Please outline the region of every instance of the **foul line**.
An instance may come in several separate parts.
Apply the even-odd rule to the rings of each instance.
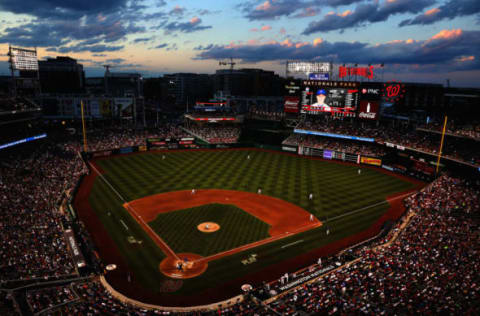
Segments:
[[[128,227],[122,219],[120,219],[120,221],[128,232],[129,228]]]
[[[303,226],[291,232],[287,232],[280,235],[269,237],[265,239],[254,242],[234,248],[215,254],[205,257],[200,258],[194,261],[194,263],[200,263],[213,261],[231,255],[235,254],[270,243],[295,235],[299,233],[307,231],[312,229],[318,227],[322,226],[322,222],[317,222],[312,224]]]
[[[412,194],[412,192],[410,192],[402,195],[373,204],[359,209],[354,210],[350,212],[339,215],[331,218],[327,221],[325,222],[330,222],[337,219],[354,214],[365,210],[376,206],[391,202],[392,201],[403,198],[404,197]]]
[[[152,235],[159,243],[163,245],[165,249],[169,253],[166,253],[167,256],[171,256],[178,260],[181,260],[175,253],[161,237],[157,235],[147,223],[138,214],[133,207],[129,205],[129,204],[113,186],[106,179],[90,161],[89,164],[92,168],[112,190],[124,203],[125,207],[131,211],[132,213],[129,213],[143,228],[148,230]]]

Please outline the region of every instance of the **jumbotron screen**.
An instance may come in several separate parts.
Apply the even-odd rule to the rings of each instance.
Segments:
[[[16,70],[34,71],[38,71],[38,65],[37,54],[36,50],[25,49],[21,48],[10,47],[9,56],[10,54],[13,69]]]
[[[359,83],[357,82],[331,81],[303,81],[302,98],[302,104],[301,113],[314,114],[318,114],[327,112],[334,114],[341,114],[345,116],[355,116],[355,112],[358,104]]]

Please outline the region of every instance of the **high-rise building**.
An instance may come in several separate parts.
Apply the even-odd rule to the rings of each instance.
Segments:
[[[213,87],[211,75],[206,74],[184,73],[175,73],[173,74],[167,74],[163,76],[167,82],[168,88],[168,94],[175,96],[175,105],[194,105],[196,101],[204,101],[213,97]]]
[[[223,91],[224,95],[239,96],[276,96],[283,95],[283,87],[281,78],[272,71],[267,71],[260,69],[255,69],[248,68],[244,69],[225,69],[217,70],[214,76],[214,91]]]
[[[85,73],[82,64],[77,63],[77,60],[66,56],[58,56],[55,58],[47,58],[47,60],[39,61],[39,74],[41,89],[42,93],[56,94],[59,93],[63,94],[68,93],[83,93],[85,86]]]

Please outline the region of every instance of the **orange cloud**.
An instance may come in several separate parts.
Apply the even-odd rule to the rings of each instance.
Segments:
[[[425,15],[433,15],[438,13],[439,11],[440,13],[440,9],[438,8],[435,8],[431,9],[425,12]]]
[[[265,31],[273,29],[272,28],[272,27],[268,25],[263,26],[261,27],[261,31]]]
[[[310,45],[310,43],[308,42],[298,42],[300,43],[296,43],[295,46],[296,48],[300,48],[304,46]]]
[[[323,41],[323,39],[321,38],[315,38],[313,41],[313,46],[315,46],[320,45]]]
[[[193,17],[190,21],[191,24],[196,24],[200,22],[200,19],[197,17]]]
[[[258,6],[257,6],[255,10],[260,11],[266,11],[270,9],[271,9],[272,6],[271,5],[269,1],[268,0],[266,1],[262,4]]]
[[[451,39],[456,38],[462,35],[463,32],[462,29],[454,29],[450,30],[443,30],[438,33],[431,38],[433,39]]]
[[[458,61],[462,62],[471,61],[475,60],[475,56],[471,55],[473,56],[463,56],[459,58],[458,57]]]
[[[343,13],[339,13],[338,16],[345,17],[352,14],[353,12],[349,10],[344,11]]]

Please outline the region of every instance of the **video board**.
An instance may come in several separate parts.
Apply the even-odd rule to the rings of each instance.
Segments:
[[[38,63],[37,54],[36,50],[25,49],[21,48],[10,47],[9,52],[11,63],[11,67],[15,70],[34,71],[38,71]]]
[[[359,86],[359,82],[327,81],[308,80],[303,82],[301,106],[301,113],[311,114],[332,113],[332,115],[340,114],[344,116],[354,117],[356,113],[355,112],[358,104]]]

